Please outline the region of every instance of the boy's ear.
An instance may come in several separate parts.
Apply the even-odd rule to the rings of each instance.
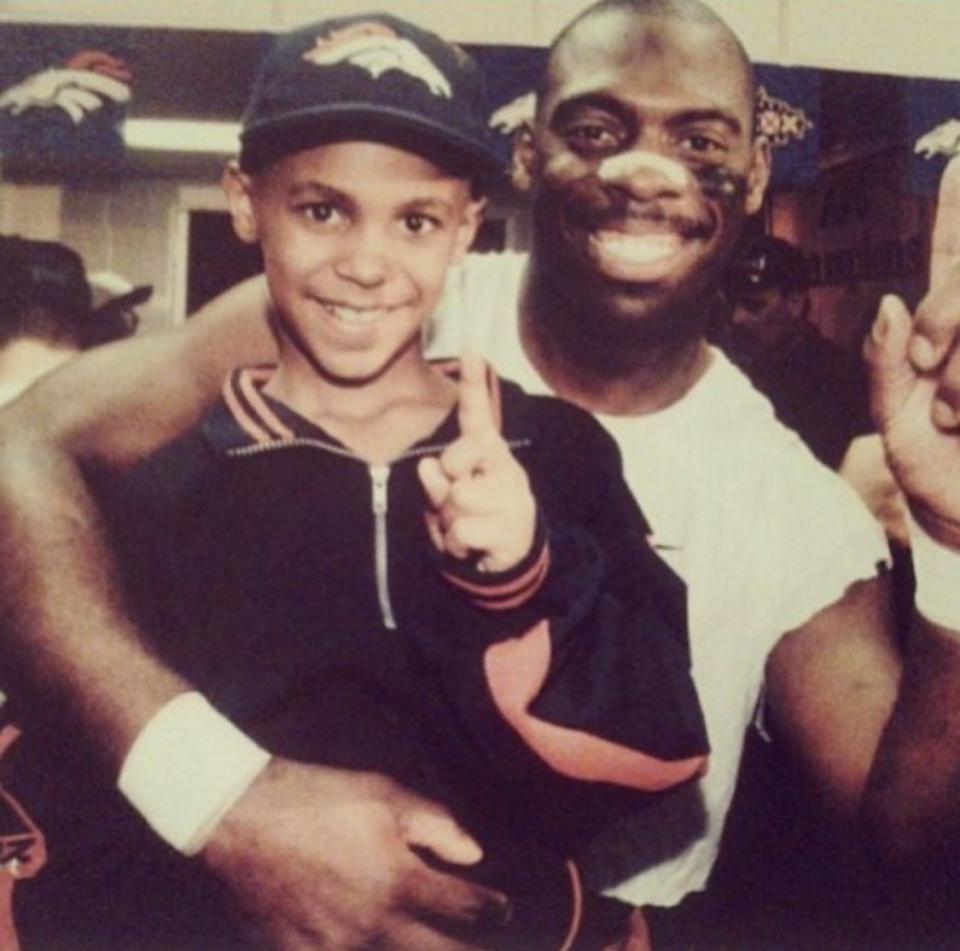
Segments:
[[[512,146],[511,177],[514,188],[521,194],[525,194],[531,191],[535,180],[536,160],[536,152],[533,129],[530,122],[525,121],[514,131]]]
[[[240,240],[249,244],[255,243],[258,239],[256,219],[252,198],[252,182],[249,175],[243,172],[236,161],[232,160],[225,167],[221,182],[228,204],[234,230]]]
[[[469,250],[482,222],[487,204],[487,199],[483,197],[469,200],[465,208],[457,233],[457,238],[451,263],[455,264],[460,262]]]
[[[752,144],[751,164],[747,177],[747,187],[745,201],[745,210],[748,215],[754,214],[761,208],[768,183],[770,178],[772,158],[769,141],[764,136],[758,136]]]

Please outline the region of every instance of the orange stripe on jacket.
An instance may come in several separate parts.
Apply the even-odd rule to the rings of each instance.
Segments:
[[[263,398],[258,387],[263,385],[273,375],[274,367],[261,367],[259,368],[248,368],[240,373],[240,388],[253,409],[260,416],[260,421],[275,433],[279,438],[287,440],[293,438],[294,432],[279,419]]]
[[[485,673],[492,697],[501,714],[533,751],[557,772],[575,779],[612,783],[646,791],[662,791],[705,772],[708,757],[703,755],[672,761],[664,760],[579,730],[555,725],[535,717],[528,712],[529,705],[541,688],[549,669],[551,645],[548,623],[543,620],[523,636],[496,643],[487,649],[484,658]]]
[[[549,566],[549,547],[544,545],[536,561],[522,575],[506,584],[498,585],[488,585],[468,581],[452,573],[444,572],[444,576],[450,583],[474,596],[476,602],[491,610],[502,610],[518,606],[531,598],[541,587]]]

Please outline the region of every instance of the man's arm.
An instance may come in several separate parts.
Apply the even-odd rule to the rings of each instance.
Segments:
[[[258,278],[237,287],[173,332],[130,339],[89,352],[40,381],[0,414],[0,594],[7,661],[16,672],[17,682],[53,692],[76,708],[76,713],[98,739],[98,748],[114,769],[149,715],[186,687],[147,651],[127,614],[99,514],[89,492],[80,467],[124,469],[189,427],[218,392],[219,383],[233,364],[269,355],[272,340],[266,325],[266,285]]]
[[[115,775],[132,744],[154,715],[190,687],[155,658],[127,613],[99,514],[87,489],[80,467],[124,469],[188,427],[211,401],[230,365],[270,358],[271,339],[263,319],[267,296],[256,280],[238,289],[174,332],[119,343],[88,354],[38,384],[0,415],[0,612],[6,686],[38,694],[68,707],[110,775]],[[384,947],[453,948],[465,946],[443,936],[425,921],[462,924],[503,914],[503,897],[428,868],[412,850],[419,845],[452,862],[474,862],[478,851],[443,811],[383,779],[274,759],[215,829],[202,858],[234,891],[272,942],[283,948],[364,946],[372,940]]]
[[[953,161],[944,176],[934,232],[929,293],[913,316],[897,298],[885,298],[865,351],[871,373],[872,408],[889,463],[912,514],[937,552],[933,571],[917,557],[917,528],[911,527],[918,584],[917,605],[910,632],[902,632],[903,657],[897,657],[890,607],[859,585],[797,633],[786,637],[770,659],[771,703],[844,813],[854,816],[858,807],[879,853],[896,864],[945,847],[954,853],[960,842],[951,836],[960,826],[960,622],[960,356],[960,162]]]
[[[839,601],[819,612],[801,627],[783,637],[768,659],[766,675],[767,697],[772,723],[805,765],[835,821],[849,827],[856,822],[868,776],[878,743],[896,700],[900,673],[900,658],[890,605],[889,583],[885,577],[854,583]]]

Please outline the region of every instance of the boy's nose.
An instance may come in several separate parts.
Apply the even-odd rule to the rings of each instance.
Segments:
[[[641,148],[609,157],[600,163],[597,173],[602,182],[620,189],[635,200],[651,200],[682,195],[688,186],[690,178],[689,172],[683,164],[658,152]]]
[[[364,287],[375,287],[386,279],[388,268],[387,262],[375,235],[359,234],[345,239],[334,263],[335,273],[343,279]]]

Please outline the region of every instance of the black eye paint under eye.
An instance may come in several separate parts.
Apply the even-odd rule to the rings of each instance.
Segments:
[[[746,176],[732,172],[728,169],[721,166],[711,166],[692,170],[692,173],[697,181],[704,196],[708,198],[728,204],[742,201],[747,191],[747,181]]]

